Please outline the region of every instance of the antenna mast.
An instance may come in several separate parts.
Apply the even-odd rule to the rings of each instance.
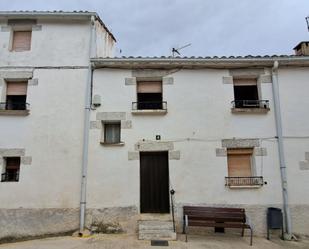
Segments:
[[[179,48],[172,48],[172,57],[174,58],[175,57],[175,53],[177,53],[179,56],[180,54],[179,50],[183,49],[189,46],[191,46],[191,43],[188,44],[183,46]]]

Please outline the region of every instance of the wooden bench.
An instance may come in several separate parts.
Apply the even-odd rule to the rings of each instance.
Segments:
[[[244,236],[244,230],[249,228],[250,232],[250,245],[252,245],[252,239],[253,233],[252,228],[249,224],[246,218],[245,210],[240,208],[223,208],[215,207],[193,206],[183,206],[183,233],[186,234],[186,243],[187,241],[187,231],[189,226],[213,227],[218,228],[238,228],[242,229],[242,236]]]

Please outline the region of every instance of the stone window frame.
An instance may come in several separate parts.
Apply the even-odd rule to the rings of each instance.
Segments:
[[[255,79],[257,80],[257,84],[258,96],[259,100],[263,100],[262,90],[261,88],[261,84],[268,83],[272,83],[272,79],[271,74],[267,68],[259,69],[254,69],[246,68],[244,69],[230,69],[229,72],[229,76],[223,76],[222,80],[224,84],[234,84],[234,79]],[[265,114],[269,112],[270,111],[269,104],[269,99],[268,101],[268,106],[265,108],[259,107],[261,108],[238,108],[232,107],[231,109],[231,113],[246,113],[261,114]]]
[[[38,80],[37,78],[33,78],[33,69],[29,70],[0,70],[0,102],[6,102],[6,94],[7,90],[6,87],[7,83],[5,82],[16,81],[27,81],[27,95],[28,97],[28,92],[29,86],[34,86],[38,85]],[[26,110],[0,110],[0,115],[9,115],[22,116],[26,116],[30,114],[30,110]]]
[[[129,151],[128,154],[128,160],[130,161],[135,160],[139,160],[140,158],[140,152],[149,152],[164,151],[168,151],[168,159],[171,160],[180,160],[181,156],[181,152],[179,150],[175,150],[174,147],[174,142],[168,141],[162,141],[146,140],[145,139],[138,141],[134,146],[134,151]]]
[[[36,19],[10,19],[7,21],[7,25],[2,25],[1,28],[1,32],[10,32],[9,38],[8,49],[11,52],[17,52],[12,49],[13,41],[14,31],[31,31],[31,45],[32,45],[32,40],[33,32],[36,31],[41,31],[42,29],[42,25],[38,25]],[[22,51],[23,52],[28,52],[32,50],[32,46],[31,47],[30,45],[30,50]]]
[[[100,130],[100,144],[104,146],[124,146],[126,142],[122,141],[119,143],[115,143],[113,144],[104,142],[104,123],[120,122],[120,132],[122,133],[123,128],[124,129],[131,129],[132,127],[132,122],[131,120],[127,120],[127,113],[125,112],[97,112],[96,115],[96,120],[92,121],[90,121],[90,129],[95,130]],[[120,133],[120,137],[122,137],[121,135]]]
[[[132,77],[129,77],[125,78],[125,85],[128,86],[134,86],[136,87],[135,92],[135,98],[134,103],[137,99],[137,85],[139,81],[162,81],[162,100],[166,102],[164,86],[166,85],[170,85],[174,84],[174,78],[169,75],[174,73],[179,70],[171,70],[149,69],[138,69],[136,70],[132,70]],[[133,107],[131,113],[135,115],[143,115],[147,114],[152,115],[163,115],[167,114],[167,105],[165,109],[145,110],[133,110]]]
[[[263,175],[258,175],[257,172],[256,157],[259,156],[267,156],[267,152],[266,148],[260,146],[260,139],[252,138],[233,138],[231,139],[222,139],[221,142],[221,148],[216,148],[216,156],[219,157],[226,157],[226,167],[228,167],[227,152],[228,149],[242,149],[253,148],[252,161],[251,170],[252,168],[252,176],[261,177],[263,177]],[[236,188],[259,188],[263,186],[261,185],[252,186],[237,186]],[[235,188],[233,187],[229,186],[231,188]]]
[[[3,173],[5,169],[3,168],[5,167],[4,158],[11,157],[20,157],[20,162],[19,181],[17,182],[13,182],[15,183],[21,182],[21,173],[23,166],[32,164],[32,157],[30,156],[26,156],[26,150],[23,148],[0,148],[0,162],[1,174]],[[6,182],[0,182],[3,183],[8,183]],[[11,183],[13,183],[12,182],[8,182]]]

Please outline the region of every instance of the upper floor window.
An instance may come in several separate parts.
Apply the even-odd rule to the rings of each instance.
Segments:
[[[259,96],[257,83],[257,79],[255,78],[247,78],[245,79],[235,79],[233,80],[234,88],[234,93],[235,107],[238,108],[255,108],[259,107]]]
[[[266,111],[270,110],[269,109],[269,101],[267,100],[262,100],[260,99],[260,95],[259,86],[257,82],[257,78],[234,78],[233,81],[234,95],[233,108],[240,108],[247,109],[254,108],[263,109]]]
[[[6,96],[5,109],[8,110],[26,110],[27,108],[26,97],[27,99],[27,81],[22,81],[20,82],[7,82],[7,89]]]
[[[162,109],[163,105],[162,100],[163,100],[162,93],[162,81],[138,81],[137,84],[137,109],[140,110],[158,109]]]
[[[4,182],[17,182],[19,181],[20,163],[20,157],[5,157],[4,160],[4,173],[1,174],[1,181]]]
[[[32,31],[19,31],[15,30],[17,31],[13,31],[12,40],[12,51],[20,52],[23,51],[29,51],[31,48],[31,41]]]

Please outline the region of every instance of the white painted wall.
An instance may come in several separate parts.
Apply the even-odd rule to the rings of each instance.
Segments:
[[[32,31],[31,50],[29,51],[18,52],[10,51],[10,44],[12,37],[12,31],[0,31],[0,66],[37,66],[41,67],[48,66],[88,66],[90,33],[90,21],[86,21],[42,20],[38,20],[37,24],[42,26],[42,29],[37,31]],[[102,57],[113,56],[114,42],[104,28],[97,24],[96,25],[96,32],[97,36],[96,40],[97,48],[97,56]],[[2,25],[6,26],[4,23]]]
[[[0,122],[1,126],[0,133],[0,148],[25,148],[27,156],[32,156],[32,165],[21,165],[20,175],[20,179],[19,183],[9,182],[0,183],[0,208],[55,208],[78,207],[79,201],[81,170],[83,122],[83,116],[84,92],[87,75],[87,69],[77,70],[67,70],[46,69],[44,70],[34,70],[34,77],[38,78],[39,82],[37,86],[29,86],[27,100],[30,104],[30,115],[25,117],[23,116],[0,116]]]
[[[135,205],[139,207],[139,161],[128,161],[128,151],[134,151],[134,144],[142,139],[155,140],[155,135],[160,133],[162,141],[175,141],[175,150],[181,150],[181,159],[169,161],[171,183],[176,191],[176,199],[177,203],[206,204],[248,204],[257,205],[278,204],[282,203],[280,179],[280,173],[278,164],[277,145],[275,140],[263,140],[261,146],[266,148],[268,155],[264,157],[254,157],[258,176],[261,172],[268,184],[259,189],[250,189],[232,190],[224,186],[224,178],[227,174],[227,157],[216,157],[216,148],[221,148],[221,140],[225,138],[266,138],[275,136],[275,127],[272,98],[271,83],[263,83],[261,86],[264,99],[270,100],[270,112],[266,114],[231,114],[230,103],[233,99],[233,84],[223,84],[222,77],[228,75],[228,70],[183,70],[173,74],[174,85],[163,85],[164,100],[168,102],[168,114],[161,116],[136,116],[131,114],[131,103],[136,100],[136,85],[125,85],[125,77],[131,77],[131,70],[99,69],[94,72],[94,93],[102,96],[102,106],[92,113],[91,120],[95,120],[95,112],[127,112],[127,120],[132,120],[132,129],[122,129],[122,140],[126,145],[122,147],[107,147],[100,145],[101,130],[90,130],[89,170],[88,191],[88,207],[93,208]],[[197,139],[202,141],[182,141],[188,138]]]

